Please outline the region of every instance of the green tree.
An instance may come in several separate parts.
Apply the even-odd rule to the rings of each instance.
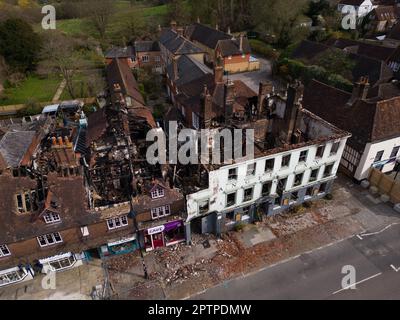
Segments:
[[[337,49],[331,49],[326,51],[325,51],[318,55],[315,59],[314,63],[322,67],[330,73],[339,75],[347,79],[352,80],[352,70],[354,69],[355,63],[346,53],[341,50]]]
[[[0,24],[0,53],[5,59],[8,65],[18,71],[25,72],[34,70],[38,62],[38,57],[41,46],[41,40],[38,34],[34,32],[34,31],[30,24],[20,19],[8,19]]]

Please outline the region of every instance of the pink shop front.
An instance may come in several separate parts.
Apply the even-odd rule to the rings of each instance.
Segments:
[[[172,246],[185,241],[185,233],[184,224],[182,220],[179,220],[171,222],[158,226],[144,230],[145,248],[147,252],[154,250],[161,247]]]

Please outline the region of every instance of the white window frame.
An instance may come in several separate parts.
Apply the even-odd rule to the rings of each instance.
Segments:
[[[44,214],[43,218],[46,224],[50,224],[54,223],[61,222],[61,218],[59,214],[57,213],[51,212],[47,212],[49,213]]]
[[[165,192],[163,188],[162,187],[158,187],[156,188],[152,191],[151,192],[151,198],[154,199],[163,198],[165,196]]]
[[[247,167],[246,176],[248,177],[255,176],[257,167],[256,164],[258,163],[254,162],[256,163],[248,164]]]
[[[61,235],[59,232],[55,232],[53,233],[47,234],[40,236],[37,237],[38,242],[41,248],[42,247],[46,247],[58,244],[63,242]],[[55,239],[57,235],[60,240]],[[44,240],[42,244],[41,239]],[[48,240],[51,239],[51,241]]]
[[[9,249],[7,245],[3,244],[4,245],[0,245],[0,258],[4,257],[9,256],[11,255],[11,251]]]
[[[144,63],[148,63],[150,60],[150,56],[148,55],[143,55],[142,58],[142,62]]]
[[[152,219],[154,220],[158,219],[171,215],[171,212],[170,205],[164,205],[164,206],[153,208],[151,209]]]
[[[52,271],[60,271],[66,269],[68,269],[75,265],[75,264],[77,261],[77,260],[74,254],[71,254],[70,257],[66,257],[62,258],[52,261],[50,261],[47,263]],[[62,267],[61,262],[66,262],[69,264]]]
[[[107,224],[108,230],[113,230],[123,228],[129,225],[128,218],[126,214],[125,216],[123,216],[112,218],[107,220]]]
[[[14,268],[2,271],[0,271],[0,287],[8,285],[14,283],[20,282],[25,279],[28,275],[28,272],[24,269],[26,268],[20,269],[17,267]]]

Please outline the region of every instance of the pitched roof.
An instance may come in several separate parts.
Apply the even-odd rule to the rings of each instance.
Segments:
[[[379,60],[363,55],[349,52],[348,55],[355,63],[352,73],[353,79],[349,79],[353,82],[357,82],[361,77],[367,76],[372,86],[376,84],[379,81],[387,80],[393,77],[393,73],[384,61]],[[307,40],[303,40],[295,50],[292,55],[292,58],[304,60],[307,62],[312,64],[312,60],[322,53],[328,50],[340,50],[335,47],[331,47],[327,45]]]
[[[186,35],[190,40],[198,42],[211,49],[215,49],[219,41],[224,40],[228,40],[232,39],[232,36],[227,34],[223,32],[210,27],[199,23],[195,23],[186,29]]]
[[[119,84],[120,87],[123,94],[129,96],[141,104],[145,103],[142,95],[140,92],[137,81],[134,77],[131,69],[126,61],[118,59],[113,59],[111,63],[106,67],[107,79],[108,85],[110,90],[112,90],[115,84]]]
[[[400,40],[400,23],[396,23],[398,24],[395,24],[388,34],[387,37],[389,39]]]
[[[389,139],[400,135],[400,127],[398,124],[400,121],[400,97],[396,97],[386,100],[373,99],[361,100],[357,100],[353,105],[349,106],[348,103],[352,95],[348,93],[314,80],[305,89],[303,100],[303,107],[308,110],[327,121],[344,130],[351,132],[353,136],[349,139],[349,145],[362,152],[366,143],[371,142]]]
[[[159,43],[156,41],[135,41],[134,45],[136,53],[141,52],[156,52],[160,51]]]
[[[197,79],[202,77],[206,74],[211,74],[211,70],[203,64],[194,59],[189,56],[182,55],[177,60],[178,74],[178,78],[175,82],[176,86],[181,86],[189,83]],[[168,75],[169,75],[170,79],[174,79],[174,69],[173,62],[166,66],[168,67],[166,69]]]
[[[249,54],[251,53],[251,49],[250,44],[247,37],[243,37],[242,50],[240,50],[240,37],[239,39],[235,39],[223,40],[219,41],[217,47],[219,47],[221,51],[222,56],[225,57],[232,56],[236,55]]]
[[[98,140],[105,132],[107,128],[108,124],[106,115],[104,109],[98,109],[97,111],[93,113],[88,116],[88,125],[86,133],[86,147],[90,146],[92,142]]]
[[[375,15],[375,19],[379,21],[382,21],[393,20],[397,18],[397,14],[394,7],[392,6],[378,6],[370,13],[373,15]]]
[[[327,45],[331,46],[353,53],[369,57],[374,59],[386,61],[388,60],[395,50],[395,48],[391,47],[386,47],[381,45],[366,43],[359,41],[348,39],[331,39],[326,42]]]
[[[128,46],[126,47],[114,47],[110,49],[106,52],[105,56],[107,59],[124,58],[128,58],[135,57],[135,48],[132,46]]]
[[[171,29],[164,29],[161,33],[159,42],[169,51],[173,54],[177,55],[193,54],[205,52],[190,41],[173,30]]]
[[[36,133],[35,131],[8,131],[3,137],[0,142],[0,152],[4,160],[8,166],[13,167],[18,167],[20,164],[32,143],[35,137]]]

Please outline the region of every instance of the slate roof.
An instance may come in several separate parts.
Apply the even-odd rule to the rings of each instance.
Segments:
[[[36,134],[36,131],[7,131],[3,137],[0,142],[0,152],[7,166],[12,167],[18,167],[23,159],[30,146],[31,145]]]
[[[169,51],[173,54],[177,55],[193,54],[205,52],[190,41],[184,37],[180,35],[171,29],[164,29],[161,33],[159,42]]]
[[[177,86],[181,86],[189,83],[197,79],[202,77],[206,74],[212,74],[211,70],[203,64],[200,63],[196,60],[188,56],[182,55],[184,56],[179,57],[177,61],[178,67],[178,78],[175,82]],[[174,72],[173,63],[170,63],[166,69],[168,75],[170,79],[174,79]]]
[[[354,53],[348,53],[349,56],[355,63],[352,73],[353,79],[349,79],[353,82],[359,81],[360,77],[368,76],[370,84],[373,86],[379,81],[385,81],[393,77],[393,73],[384,61],[371,58],[367,56]],[[295,50],[292,55],[292,58],[297,59],[304,60],[308,63],[312,64],[312,60],[325,51],[329,50],[338,49],[335,47],[331,47],[327,45],[307,40],[303,40]]]
[[[250,44],[247,38],[248,37],[243,37],[242,52],[240,49],[240,37],[239,39],[235,39],[223,40],[219,41],[217,46],[220,48],[223,57],[233,56],[236,55],[249,54],[251,53],[251,49]]]
[[[124,58],[134,58],[135,56],[135,48],[132,46],[128,46],[126,47],[114,47],[110,49],[106,52],[105,56],[107,59]]]
[[[195,23],[186,29],[186,35],[190,40],[199,42],[209,48],[214,50],[216,47],[219,41],[224,40],[228,40],[232,39],[232,36],[227,34],[223,32],[210,27],[199,23]]]
[[[369,44],[359,41],[348,39],[331,39],[326,42],[327,45],[335,47],[346,51],[365,56],[375,59],[385,61],[389,59],[396,49],[392,47],[387,47],[380,45]]]
[[[156,41],[135,41],[134,45],[136,53],[143,52],[156,52],[160,51],[159,43]]]
[[[358,100],[351,106],[347,105],[351,97],[351,94],[332,87],[317,81],[312,81],[305,89],[303,100],[303,107],[343,130],[351,132],[352,136],[349,140],[349,145],[363,153],[366,143],[384,140],[400,136],[400,126],[398,125],[400,121],[400,96],[385,100],[374,99]]]

